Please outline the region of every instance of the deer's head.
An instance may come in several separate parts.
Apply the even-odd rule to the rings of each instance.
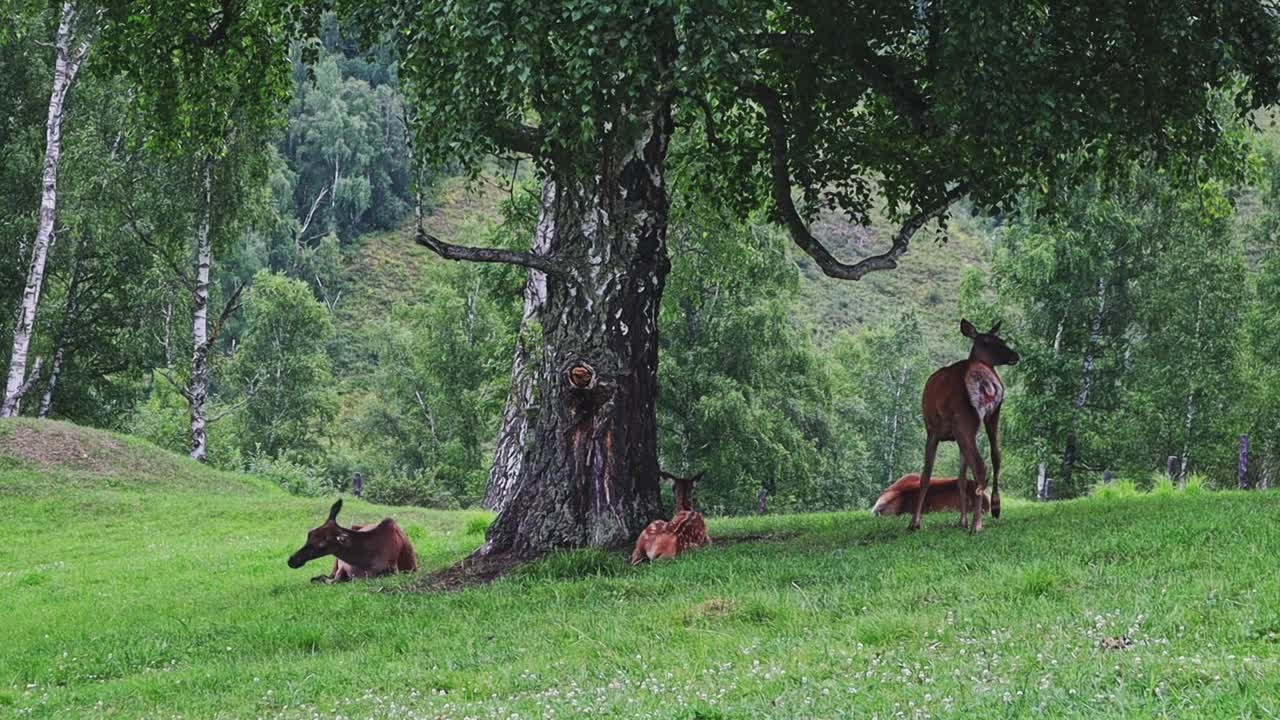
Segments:
[[[693,486],[703,477],[705,470],[687,478],[681,478],[667,473],[663,473],[673,481],[673,494],[677,511],[690,511],[694,510],[692,499],[693,493]]]
[[[1017,364],[1020,359],[1019,354],[1011,349],[999,335],[1001,323],[997,322],[985,333],[979,332],[973,324],[966,319],[961,320],[961,332],[965,337],[970,338],[973,342],[970,358],[992,366]]]
[[[351,541],[351,530],[338,525],[336,518],[343,504],[340,498],[331,506],[328,517],[324,523],[308,532],[306,543],[288,558],[288,566],[296,570],[311,560],[340,552],[349,546]]]

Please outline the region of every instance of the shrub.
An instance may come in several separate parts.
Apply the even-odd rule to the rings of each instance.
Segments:
[[[278,485],[292,494],[313,497],[322,496],[331,493],[336,489],[324,479],[318,470],[285,457],[272,460],[262,455],[257,455],[250,460],[247,469],[249,473],[257,475]]]
[[[409,505],[443,509],[457,509],[458,503],[431,469],[421,469],[411,474],[389,473],[365,478],[363,496],[367,500],[380,504]]]
[[[1183,493],[1189,495],[1197,495],[1205,491],[1208,487],[1208,481],[1206,477],[1199,473],[1190,473],[1185,481],[1182,490]]]

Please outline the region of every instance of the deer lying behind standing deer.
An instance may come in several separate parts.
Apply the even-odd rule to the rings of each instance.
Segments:
[[[920,489],[920,474],[911,473],[902,476],[882,492],[871,510],[874,515],[899,515],[914,512]],[[959,478],[948,477],[946,478],[931,478],[929,492],[923,512],[933,512],[961,509],[961,497],[959,487]],[[980,492],[976,483],[966,489],[966,503],[982,503],[984,511],[991,508],[990,498]]]
[[[982,504],[974,504],[972,526],[968,521],[966,469],[972,468],[978,492],[984,494],[986,486],[986,467],[978,448],[977,433],[985,425],[990,447],[992,470],[991,515],[998,518],[1001,512],[998,485],[1001,463],[998,424],[1005,388],[994,367],[1016,364],[1020,358],[999,335],[1000,323],[995,323],[987,333],[981,333],[965,318],[961,323],[961,334],[973,341],[969,358],[938,370],[927,379],[922,399],[922,413],[926,429],[925,459],[914,513],[908,529],[914,530],[919,528],[935,460],[938,442],[955,441],[960,449],[962,463],[959,475],[960,525],[976,533],[982,530]]]

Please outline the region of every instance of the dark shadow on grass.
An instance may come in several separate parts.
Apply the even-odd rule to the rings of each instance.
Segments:
[[[780,542],[797,537],[800,533],[794,530],[781,530],[777,531],[738,533],[732,533],[714,536],[709,549],[713,549],[717,546],[729,546],[749,542]]]
[[[454,592],[477,586],[486,585],[501,577],[529,560],[511,553],[501,553],[482,556],[470,556],[450,566],[429,573],[397,590],[415,592]]]

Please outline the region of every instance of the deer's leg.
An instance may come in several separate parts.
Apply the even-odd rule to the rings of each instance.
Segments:
[[[1001,465],[1001,451],[999,443],[999,415],[1000,409],[997,405],[985,419],[984,423],[989,443],[991,457],[992,475],[991,514],[993,518],[1000,518],[1000,505],[998,485]]]
[[[965,463],[973,469],[977,492],[980,496],[985,490],[986,480],[986,466],[978,449],[975,429],[974,434],[966,433],[957,435],[957,443]],[[982,502],[976,502],[973,511],[973,518],[971,528],[971,533],[979,533],[982,529]]]
[[[331,572],[327,575],[320,575],[314,576],[311,580],[311,582],[316,583],[320,582],[325,583],[333,582],[338,573],[340,565],[340,561],[335,558],[334,564]]]
[[[967,481],[967,465],[962,457],[957,480],[957,485],[959,493],[960,516],[959,525],[962,528],[968,528],[968,504]]]
[[[936,437],[929,435],[926,440],[925,459],[920,478],[920,486],[917,496],[916,508],[908,529],[913,530],[919,529],[927,492],[934,464],[938,442]]]

